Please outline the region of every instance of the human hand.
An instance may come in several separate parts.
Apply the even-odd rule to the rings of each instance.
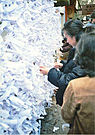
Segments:
[[[40,73],[44,75],[47,75],[49,71],[49,69],[48,68],[44,66],[40,66]]]
[[[54,67],[55,68],[62,68],[63,64],[61,63],[55,62]]]

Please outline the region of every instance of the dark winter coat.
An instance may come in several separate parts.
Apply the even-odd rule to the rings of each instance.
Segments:
[[[75,64],[74,60],[73,59],[75,52],[75,48],[71,49],[67,62],[66,64],[63,60],[63,69],[62,67],[61,71],[55,68],[50,69],[48,75],[48,81],[51,82],[51,83],[59,88],[56,94],[56,103],[60,105],[61,106],[63,102],[63,95],[67,86],[70,81],[70,80],[84,76],[85,76],[85,71]]]
[[[61,60],[61,62],[63,65],[63,67],[59,70],[62,72],[67,73],[71,72],[72,68],[76,67],[76,65],[74,61],[73,60],[75,53],[75,48],[72,48],[69,53],[68,58],[66,62],[63,61],[65,60]]]

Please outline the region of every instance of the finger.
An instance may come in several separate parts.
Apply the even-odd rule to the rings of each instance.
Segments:
[[[43,71],[43,68],[40,68],[40,71]]]
[[[44,68],[44,66],[40,66],[40,68]]]

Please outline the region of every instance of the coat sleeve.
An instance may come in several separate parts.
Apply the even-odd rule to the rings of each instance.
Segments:
[[[59,82],[58,82],[60,79],[63,73],[62,72],[57,70],[58,69],[53,68],[49,70],[48,75],[48,81],[54,85],[58,87],[59,87]]]
[[[62,87],[63,89],[65,84],[67,86],[70,80],[71,81],[73,79],[84,76],[85,75],[83,70],[82,70],[79,66],[74,68],[73,67],[72,72],[68,73],[64,73],[54,68],[50,69],[48,75],[48,81],[52,83],[54,85],[62,89]]]
[[[62,117],[65,121],[66,122],[70,124],[73,124],[73,122],[76,112],[76,103],[74,95],[74,93],[71,82],[70,82],[66,89],[65,94],[64,92],[63,103],[61,109],[61,113]]]
[[[48,74],[48,81],[59,88],[59,89],[56,94],[56,103],[60,105],[61,107],[63,102],[63,97],[65,90],[67,86],[70,81],[76,78],[82,77],[86,75],[84,70],[79,67],[81,66],[78,66],[74,68],[73,67],[72,72],[68,73],[64,73],[54,68],[51,69]]]
[[[73,59],[68,62],[64,62],[64,65],[61,60],[61,62],[63,65],[62,69],[61,67],[60,70],[62,72],[67,73],[71,72],[74,67],[76,67],[76,65]]]

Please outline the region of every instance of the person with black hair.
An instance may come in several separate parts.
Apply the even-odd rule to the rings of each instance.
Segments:
[[[95,32],[91,32],[93,33],[84,34],[78,43],[76,49],[76,61],[81,67],[81,68],[85,70],[86,76],[84,77],[78,78],[71,81],[69,83],[65,91],[63,98],[63,103],[61,109],[62,118],[68,123],[70,124],[70,129],[68,134],[95,134]]]
[[[74,59],[76,47],[77,43],[81,37],[81,36],[84,31],[82,22],[79,20],[70,20],[64,24],[64,28],[62,29],[62,33],[64,34],[67,39],[67,42],[73,46],[74,47],[70,50],[67,62],[61,61],[61,63],[55,63],[57,64],[53,67],[55,68],[48,69],[47,67],[41,66],[40,67],[40,72],[44,75],[48,75],[48,81],[52,83],[54,85],[58,87],[58,89],[56,93],[56,103],[60,105],[61,106],[63,102],[63,96],[66,88],[70,80],[84,76],[85,76],[85,74],[84,70],[80,68],[80,66],[75,63]]]
[[[69,52],[72,47],[72,45],[71,45],[67,42],[67,38],[64,38],[62,41],[63,45],[61,46],[60,51],[63,53]]]
[[[94,10],[91,15],[91,23],[95,24],[95,10]]]
[[[95,10],[94,10],[91,15],[90,17],[91,21],[84,25],[83,27],[85,30],[85,32],[89,32],[93,30],[94,28],[95,30]]]

